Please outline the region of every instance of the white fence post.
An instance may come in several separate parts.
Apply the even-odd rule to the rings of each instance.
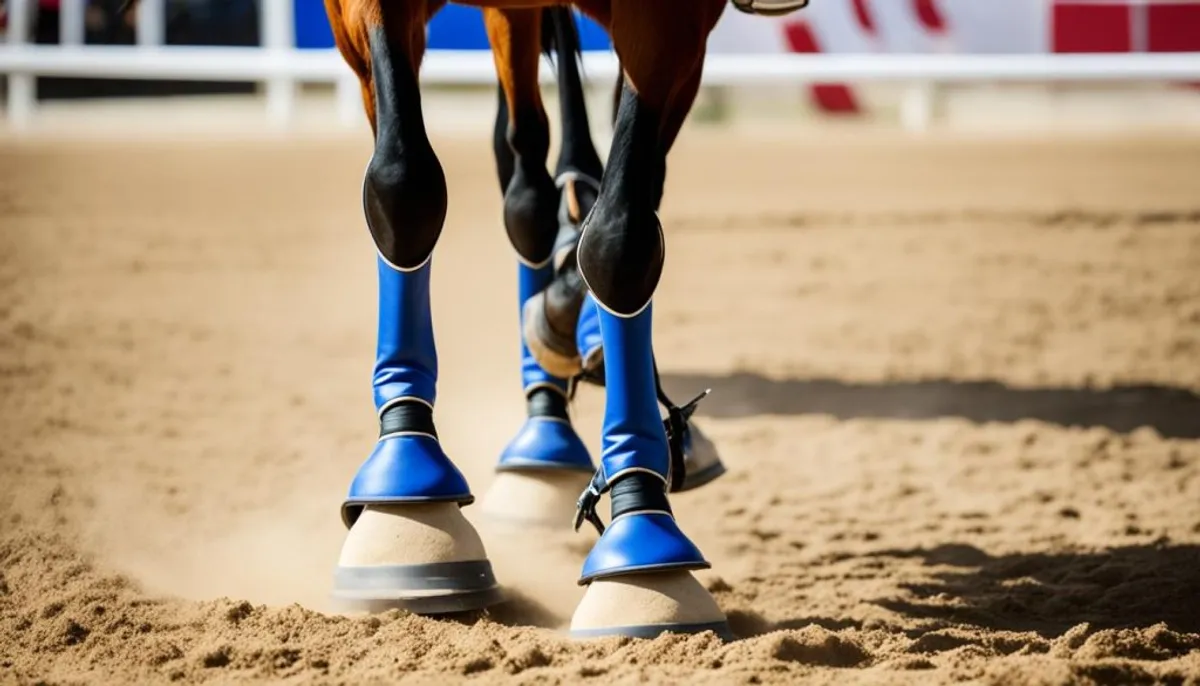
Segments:
[[[165,42],[165,17],[164,0],[139,0],[136,9],[136,40],[138,47],[149,48],[161,47]]]
[[[28,127],[32,120],[36,104],[35,80],[33,75],[26,73],[14,73],[9,75],[7,96],[8,116],[12,126],[19,130]],[[8,29],[7,42],[9,47],[18,48],[26,42],[32,25],[32,10],[35,0],[8,0]]]
[[[85,18],[86,0],[60,0],[60,18],[59,29],[61,45],[72,47],[84,45],[86,32],[85,25]]]
[[[289,56],[295,49],[292,0],[262,0],[262,10],[260,20],[262,45],[266,52],[269,62],[274,68],[266,81],[266,95],[268,119],[273,125],[285,125],[291,121],[295,106],[295,78],[284,71],[284,66]]]

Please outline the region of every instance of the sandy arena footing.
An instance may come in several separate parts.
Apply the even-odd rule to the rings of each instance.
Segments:
[[[361,216],[360,185],[368,138],[118,143],[5,140],[0,146],[0,613],[0,683],[445,683],[466,678],[491,683],[1044,683],[1200,683],[1200,216],[1200,139],[1169,136],[973,139],[964,135],[913,140],[876,131],[819,136],[737,135],[693,128],[672,155],[664,210],[669,258],[654,310],[657,353],[668,391],[680,398],[711,385],[695,421],[720,445],[730,473],[707,487],[672,498],[678,519],[714,566],[697,574],[741,640],[723,646],[711,635],[574,643],[565,632],[583,590],[574,583],[593,535],[501,536],[478,524],[497,576],[513,599],[489,612],[451,622],[393,612],[357,619],[328,613],[329,582],[345,532],[337,512],[350,479],[378,435],[369,388],[375,324],[375,254]],[[497,455],[522,423],[513,257],[502,229],[488,134],[434,139],[449,178],[450,208],[432,276],[440,377],[438,434],[479,495],[486,492]],[[596,455],[603,395],[585,387],[574,410],[582,436]]]

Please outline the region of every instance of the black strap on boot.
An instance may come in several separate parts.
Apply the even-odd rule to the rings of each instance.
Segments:
[[[427,404],[418,400],[403,400],[388,407],[380,416],[380,438],[391,435],[406,433],[422,433],[437,438],[437,433],[433,419],[433,409]]]
[[[671,493],[680,490],[683,486],[686,474],[684,439],[688,421],[697,408],[699,402],[710,393],[711,389],[705,390],[681,407],[675,405],[666,394],[662,386],[656,362],[654,360],[654,371],[656,391],[659,402],[666,407],[668,416],[663,422],[668,442],[670,461],[669,483]]]
[[[706,389],[681,407],[675,405],[665,393],[655,359],[654,364],[655,385],[658,401],[667,408],[667,417],[664,422],[669,454],[668,486],[670,492],[676,492],[683,486],[686,476],[686,466],[684,458],[684,437],[688,421],[697,408],[699,402],[710,393],[712,389]],[[602,465],[595,473],[591,481],[577,501],[577,509],[573,528],[576,532],[585,520],[592,524],[599,534],[603,534],[606,527],[595,509],[602,495],[613,487],[605,478]],[[573,398],[576,380],[572,379],[569,395]],[[614,494],[614,517],[618,514],[616,507],[617,494]],[[665,495],[662,500],[666,502]]]

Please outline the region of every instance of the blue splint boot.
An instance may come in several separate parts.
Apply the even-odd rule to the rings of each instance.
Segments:
[[[436,393],[437,365],[429,298],[430,261],[411,271],[399,271],[378,258],[379,304],[377,352],[373,378],[374,400],[380,419],[380,436],[373,451],[357,470],[341,509],[343,523],[350,529],[334,577],[333,598],[344,607],[371,611],[399,607],[420,614],[439,614],[483,608],[503,599],[481,540],[458,510],[474,500],[464,476],[443,451],[432,419]]]

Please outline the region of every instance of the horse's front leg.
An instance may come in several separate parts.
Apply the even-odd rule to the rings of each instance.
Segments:
[[[560,376],[603,385],[603,351],[597,305],[579,276],[576,254],[580,225],[597,200],[603,168],[590,133],[583,87],[577,63],[580,42],[572,11],[564,6],[543,9],[543,38],[551,36],[554,44],[542,46],[557,53],[562,136],[554,182],[560,188],[559,231],[554,252],[554,276],[542,290],[531,297],[522,297],[523,352],[527,367],[533,363]],[[705,436],[696,424],[688,419],[681,433],[685,475],[675,490],[681,492],[701,487],[724,474],[726,469],[715,444]],[[497,165],[504,189],[512,175],[512,153],[505,137],[508,123],[507,111],[501,90],[501,104],[497,119],[496,139]],[[617,81],[618,96],[613,108],[614,124],[624,77]],[[662,399],[670,413],[672,404],[664,392]]]
[[[326,0],[338,48],[363,82],[364,99],[375,134],[375,147],[362,183],[366,222],[376,245],[379,301],[376,358],[372,381],[381,432],[374,449],[357,471],[342,506],[342,519],[349,529],[335,573],[334,597],[352,607],[371,609],[399,606],[426,615],[485,607],[499,600],[499,591],[481,539],[459,510],[474,499],[464,477],[441,448],[433,419],[438,367],[430,307],[431,256],[443,227],[447,206],[446,178],[424,130],[417,73],[424,48],[424,24],[439,3],[420,0]]]
[[[599,199],[584,223],[577,251],[579,270],[597,304],[603,346],[606,399],[600,468],[589,492],[581,500],[581,515],[596,523],[600,521],[593,508],[601,494],[611,494],[611,520],[584,563],[580,582],[589,586],[572,619],[572,635],[582,637],[615,634],[650,637],[665,631],[688,633],[710,630],[728,638],[729,630],[723,612],[690,572],[711,566],[676,523],[668,497],[674,463],[658,407],[655,368],[651,345],[652,298],[664,265],[665,243],[657,212],[665,180],[666,156],[692,104],[699,85],[707,36],[720,14],[725,0],[647,3],[636,0],[613,0],[610,32],[627,74]]]
[[[516,254],[519,313],[529,299],[542,292],[554,276],[553,251],[559,229],[559,193],[546,168],[550,142],[550,131],[538,83],[543,14],[557,9],[483,10],[501,88],[494,144],[498,175],[504,195],[504,225]],[[497,465],[497,474],[483,501],[483,509],[492,520],[561,527],[569,521],[579,492],[584,488],[594,469],[589,453],[570,422],[567,404],[568,380],[547,371],[535,361],[523,339],[520,344],[522,385],[527,405],[527,421],[502,452]]]

